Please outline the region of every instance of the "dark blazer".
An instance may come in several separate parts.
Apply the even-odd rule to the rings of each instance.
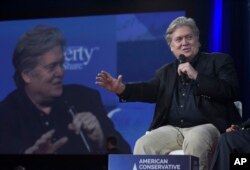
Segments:
[[[69,140],[63,147],[58,150],[57,154],[89,154],[80,137],[68,129],[68,124],[72,122],[72,115],[68,112],[69,107],[74,107],[75,113],[86,112],[92,112],[100,122],[105,137],[112,135],[118,139],[118,148],[124,153],[131,153],[129,144],[125,140],[118,131],[116,131],[112,122],[107,116],[107,114],[101,100],[100,94],[96,90],[86,87],[78,85],[66,85],[64,87],[62,96],[57,99],[53,106],[50,119],[53,124],[52,128],[56,129],[53,137],[60,138],[64,136],[68,136]],[[22,154],[28,147],[32,146],[41,135],[52,129],[47,129],[42,126],[42,118],[38,115],[41,113],[30,100],[22,89],[18,89],[7,96],[0,105],[0,154]],[[97,147],[97,145],[87,138],[88,142],[91,147],[91,154],[106,154],[106,145],[105,143],[101,149]]]
[[[199,52],[195,57],[196,63],[193,67],[198,71],[198,75],[195,81],[196,86],[193,91],[195,98],[196,105],[201,112],[206,117],[208,121],[216,126],[220,132],[224,132],[232,123],[239,123],[241,120],[240,116],[233,102],[239,100],[239,88],[237,76],[232,58],[225,54],[219,53],[203,53]],[[168,116],[171,104],[173,94],[178,74],[177,73],[178,61],[165,65],[158,70],[155,75],[150,81],[144,82],[128,83],[123,94],[119,96],[121,102],[132,101],[151,102],[156,104],[154,116],[149,129],[154,129],[164,125],[163,123],[168,121]]]

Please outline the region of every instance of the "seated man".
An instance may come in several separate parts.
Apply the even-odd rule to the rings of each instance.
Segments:
[[[156,103],[154,116],[148,133],[137,140],[134,149],[134,154],[169,154],[172,150],[183,149],[185,154],[192,155],[199,158],[200,170],[207,170],[210,166],[212,156],[221,132],[224,132],[230,124],[234,124],[241,120],[233,101],[239,100],[239,89],[237,77],[232,58],[226,54],[218,53],[206,53],[199,50],[200,45],[199,38],[199,30],[192,18],[178,17],[171,22],[166,31],[166,39],[171,51],[176,59],[172,62],[164,65],[159,69],[151,80],[142,82],[123,83],[121,74],[116,79],[106,71],[101,71],[96,78],[96,83],[106,89],[119,95],[120,101],[125,102],[136,102],[134,101]]]
[[[236,125],[232,125],[227,129],[225,133],[220,136],[216,151],[213,160],[211,168],[211,170],[229,170],[230,164],[230,153],[250,153],[250,119],[247,120],[247,121],[241,124],[241,126]]]
[[[13,55],[13,63],[15,70],[14,78],[17,88],[4,99],[0,105],[0,154],[51,154],[55,153],[60,154],[106,154],[105,140],[109,135],[115,135],[119,142],[119,149],[126,153],[130,153],[130,148],[128,144],[114,127],[112,121],[108,118],[101,100],[99,93],[95,90],[79,85],[63,85],[64,71],[63,65],[64,61],[63,51],[65,42],[63,35],[58,29],[45,26],[38,26],[33,29],[22,36],[18,42]]]

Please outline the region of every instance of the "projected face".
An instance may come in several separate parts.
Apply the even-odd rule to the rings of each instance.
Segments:
[[[52,98],[60,96],[62,93],[63,80],[64,74],[64,70],[63,66],[64,58],[62,49],[60,46],[56,46],[49,51],[47,52],[39,58],[38,64],[30,73],[26,74],[22,74],[25,82],[27,83],[26,88],[30,96],[34,96],[44,101],[49,100]]]
[[[174,55],[177,57],[181,54],[183,54],[187,57],[187,61],[189,61],[198,53],[199,47],[199,43],[198,39],[194,34],[191,28],[187,26],[180,26],[182,27],[178,27],[172,34],[172,40],[170,44],[170,48]]]

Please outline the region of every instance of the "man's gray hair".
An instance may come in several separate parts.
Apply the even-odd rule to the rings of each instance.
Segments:
[[[32,29],[21,36],[15,48],[12,60],[14,68],[15,68],[15,72],[13,77],[17,87],[22,87],[24,86],[24,82],[21,75],[22,72],[29,72],[35,68],[37,66],[40,56],[47,52],[56,46],[61,46],[63,51],[63,49],[65,45],[65,40],[63,35],[59,29],[57,28],[52,27],[44,25],[38,25]]]
[[[199,42],[199,31],[198,26],[197,28],[195,21],[191,18],[189,18],[183,16],[179,17],[173,20],[168,27],[166,31],[165,38],[169,46],[172,40],[172,36],[171,36],[174,31],[178,28],[182,26],[187,26],[191,28],[193,30],[194,36],[196,36]]]

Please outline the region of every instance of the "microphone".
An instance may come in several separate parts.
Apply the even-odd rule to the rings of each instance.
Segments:
[[[186,58],[184,54],[180,54],[179,57],[178,61],[180,61],[177,63],[181,64],[186,62]],[[181,72],[180,78],[182,83],[185,83],[186,81],[186,75],[182,73]]]
[[[82,130],[81,131],[81,128],[79,133],[82,140],[85,146],[89,152],[91,152],[90,145],[89,145],[85,136]],[[68,109],[68,111],[71,115],[73,119],[75,115],[76,115],[75,108],[73,105],[69,105],[67,101],[64,101],[64,102]]]

